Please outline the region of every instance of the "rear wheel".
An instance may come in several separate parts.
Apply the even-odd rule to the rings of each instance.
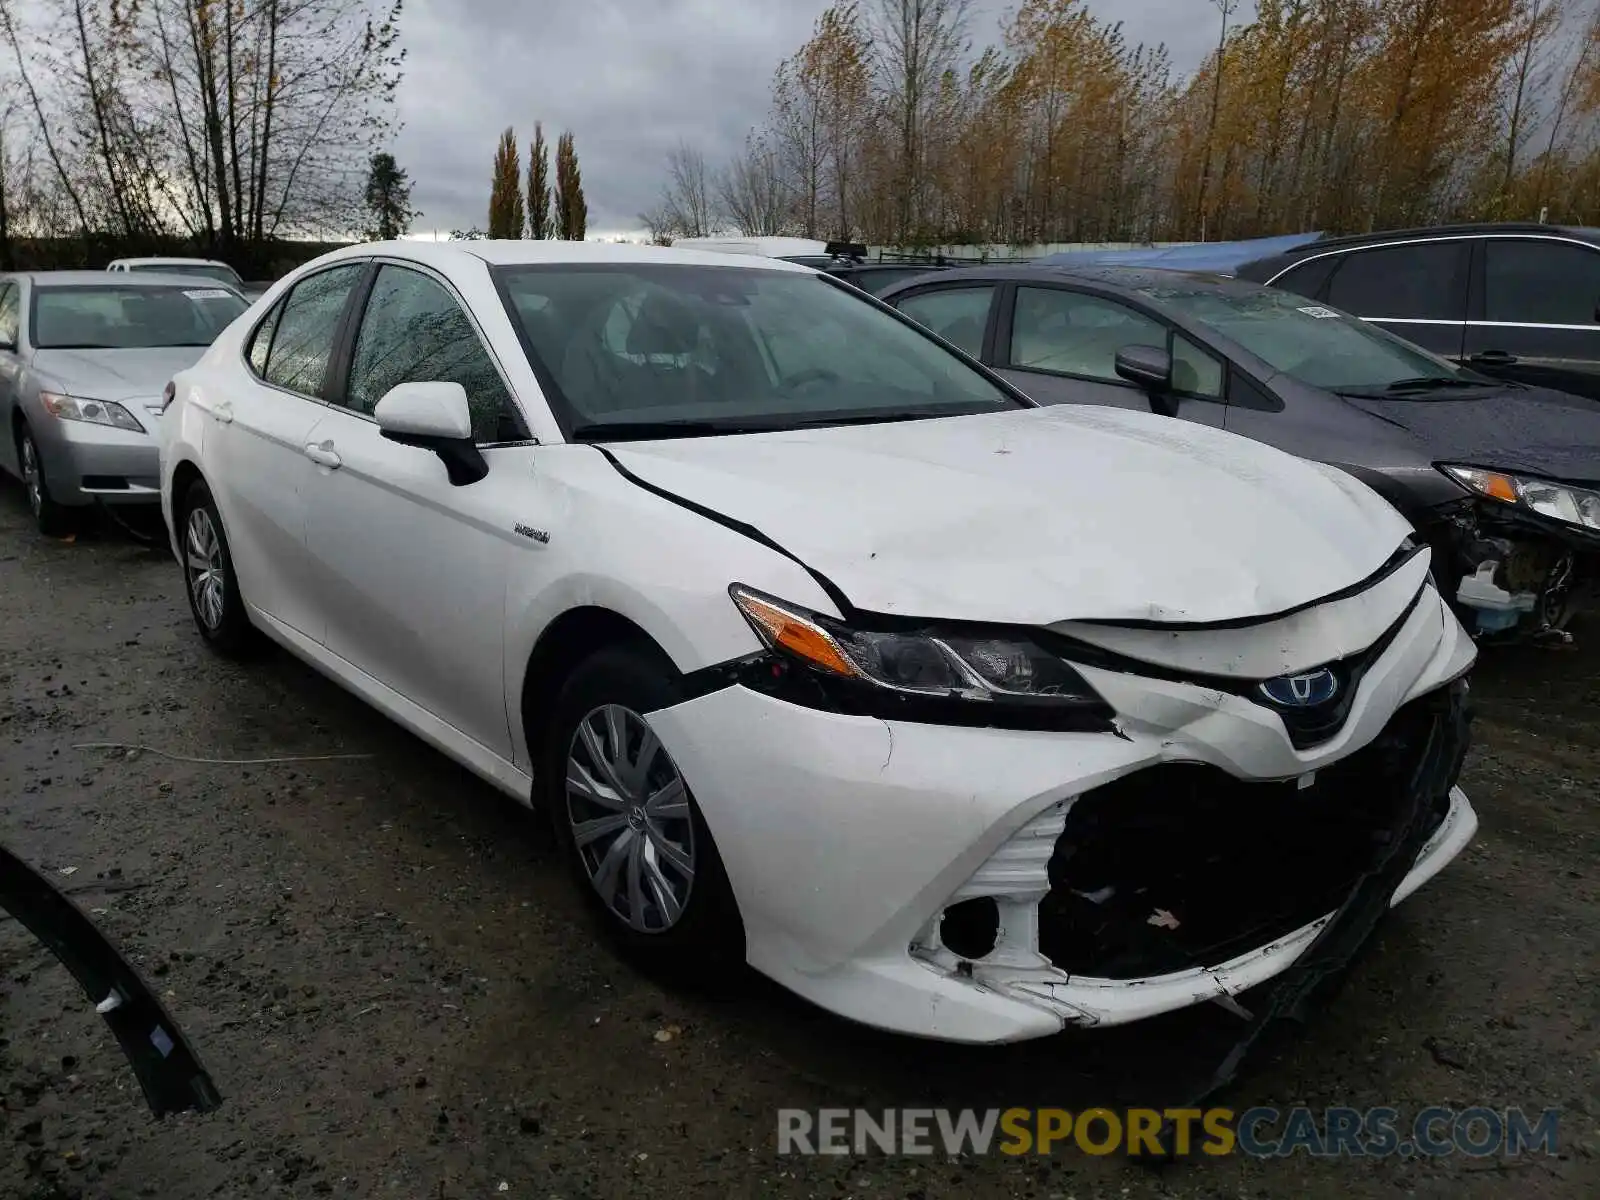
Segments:
[[[74,525],[72,509],[58,503],[51,498],[42,458],[30,429],[25,424],[20,427],[17,437],[18,456],[30,510],[41,534],[59,538],[73,531]]]
[[[195,479],[184,496],[179,527],[183,569],[190,608],[200,634],[215,649],[226,656],[238,656],[250,648],[254,635],[238,585],[220,515],[205,482]]]
[[[647,968],[672,970],[733,966],[743,961],[743,933],[732,891],[711,833],[675,761],[650,727],[645,715],[676,702],[672,669],[642,647],[610,647],[597,652],[574,669],[562,688],[545,734],[538,771],[542,796],[568,863],[607,934],[625,954]]]

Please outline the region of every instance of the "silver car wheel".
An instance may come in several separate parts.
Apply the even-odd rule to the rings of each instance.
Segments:
[[[21,440],[21,466],[30,508],[35,518],[39,517],[44,505],[44,497],[41,471],[37,451],[31,435],[24,433]]]
[[[204,508],[196,508],[190,513],[187,523],[186,550],[186,569],[196,612],[206,629],[214,632],[220,628],[223,618],[226,593],[226,576],[221,541],[209,512]]]
[[[640,715],[621,705],[605,705],[592,710],[578,725],[567,756],[566,815],[578,854],[592,885],[614,915],[634,930],[654,934],[673,928],[687,909],[695,875],[695,840],[686,785],[668,753]]]

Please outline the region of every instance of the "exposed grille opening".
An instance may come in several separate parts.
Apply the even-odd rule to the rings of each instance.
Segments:
[[[82,479],[81,487],[85,489],[106,491],[113,490],[126,490],[129,486],[127,478],[123,476],[107,475],[84,475]]]
[[[1440,704],[1424,699],[1398,712],[1380,739],[1350,757],[1318,772],[1312,785],[1243,782],[1214,767],[1190,764],[1158,765],[1087,793],[1072,807],[1049,865],[1051,890],[1040,905],[1040,952],[1062,971],[1108,978],[1138,978],[1223,962],[1279,938],[1338,907],[1416,801],[1407,789],[1427,748]],[[1439,791],[1430,771],[1428,802],[1437,806],[1429,827],[1436,827],[1447,806],[1448,784]]]
[[[939,929],[941,942],[954,953],[965,959],[980,960],[994,950],[999,934],[999,910],[995,899],[989,895],[958,902],[943,911]]]

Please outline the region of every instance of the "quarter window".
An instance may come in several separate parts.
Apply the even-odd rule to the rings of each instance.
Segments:
[[[16,346],[18,342],[20,311],[20,289],[14,284],[7,284],[0,288],[0,341]]]
[[[358,413],[370,414],[389,389],[407,382],[451,382],[461,384],[468,397],[474,440],[481,443],[521,440],[528,435],[496,367],[461,306],[443,285],[422,272],[386,264],[380,270],[369,298],[356,341],[345,406]]]
[[[331,357],[341,316],[348,298],[364,269],[364,264],[351,264],[322,271],[303,280],[295,286],[286,299],[267,356],[264,377],[271,384],[308,396],[320,396]]]
[[[919,293],[906,298],[897,305],[903,313],[975,358],[981,356],[994,289],[993,284],[977,287],[945,288]]]
[[[1552,241],[1487,239],[1485,245],[1485,318],[1493,321],[1594,326],[1600,304],[1600,252],[1576,245]]]
[[[1114,370],[1117,351],[1132,345],[1167,347],[1168,331],[1162,323],[1115,301],[1065,290],[1022,287],[1017,290],[1012,327],[1010,363],[1013,367],[1049,371],[1109,382],[1122,382]]]
[[[256,375],[264,377],[273,335],[284,309],[284,302],[280,301],[258,325],[253,335],[247,351],[247,356],[251,369]]]
[[[1460,270],[1464,241],[1452,240],[1356,251],[1343,255],[1332,278],[1328,299],[1333,306],[1363,318],[1422,319],[1456,321],[1464,320],[1465,291]]]

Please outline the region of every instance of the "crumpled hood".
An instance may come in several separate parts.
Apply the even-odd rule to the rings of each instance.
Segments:
[[[1572,482],[1600,482],[1600,403],[1541,387],[1475,392],[1459,397],[1437,396],[1409,399],[1346,397],[1347,403],[1415,434],[1434,462],[1450,462],[1525,473]]]
[[[1158,416],[1090,406],[1064,406],[987,415],[791,432],[611,445],[607,450],[639,480],[755,528],[834,583],[859,609],[921,617],[1043,624],[1075,618],[1200,622],[1255,618],[1306,604],[1356,584],[1383,566],[1411,530],[1405,520],[1376,494],[1343,473],[1216,430]]]
[[[116,401],[160,396],[167,383],[179,372],[195,364],[207,349],[201,346],[108,349],[40,349],[34,353],[33,368],[63,392],[88,398]]]

